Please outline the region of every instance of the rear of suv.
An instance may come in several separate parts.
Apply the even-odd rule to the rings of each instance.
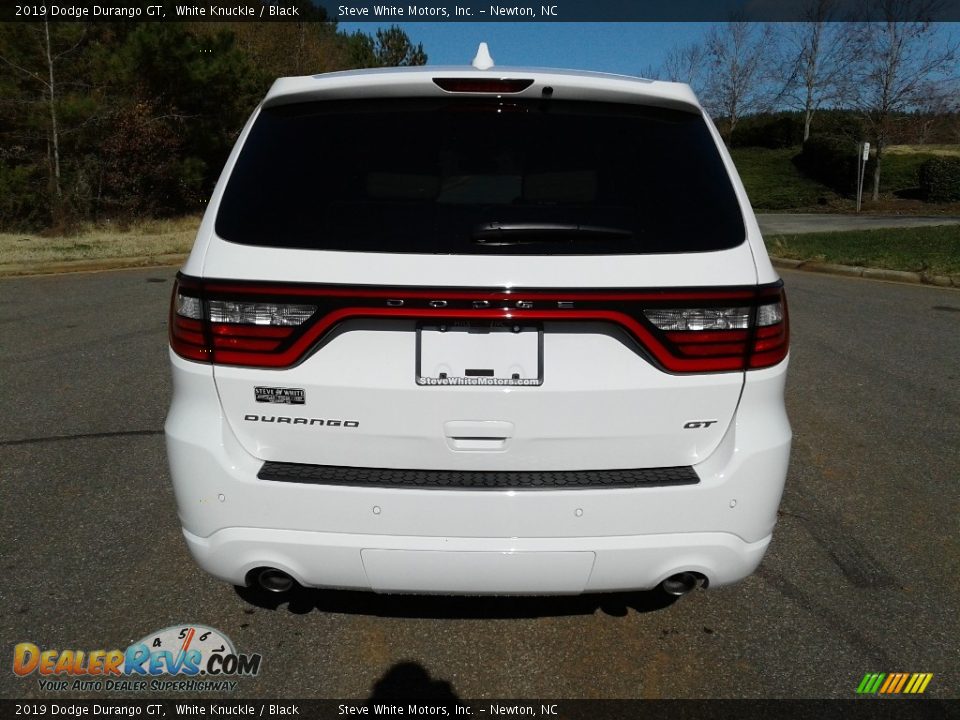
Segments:
[[[213,194],[191,254],[174,288],[169,329],[175,393],[165,428],[171,473],[187,547],[203,569],[231,583],[284,591],[292,585],[451,594],[551,594],[664,588],[679,595],[699,583],[717,586],[741,580],[757,567],[770,541],[787,469],[791,432],[782,401],[788,353],[788,309],[742,185],[715,128],[686,85],[583,72],[426,67],[337,73],[277,80],[244,129]]]

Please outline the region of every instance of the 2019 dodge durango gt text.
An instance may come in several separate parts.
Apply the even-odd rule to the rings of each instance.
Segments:
[[[174,394],[166,425],[169,461],[184,537],[199,566],[225,581],[283,591],[297,583],[306,586],[452,594],[554,594],[655,588],[679,594],[699,583],[724,586],[754,571],[770,542],[787,469],[791,432],[782,401],[788,353],[788,317],[782,285],[768,258],[744,189],[714,126],[686,85],[572,71],[420,67],[278,79],[248,122],[229,158],[173,294],[170,323]]]

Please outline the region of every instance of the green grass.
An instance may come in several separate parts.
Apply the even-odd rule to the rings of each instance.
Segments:
[[[109,225],[93,226],[84,229],[74,236],[49,237],[26,233],[0,233],[0,274],[17,269],[26,264],[39,264],[77,260],[91,260],[111,258],[151,257],[189,252],[194,240],[200,219],[193,216],[166,220],[144,220],[123,228]]]
[[[800,235],[772,236],[765,239],[769,251],[772,255],[784,258],[877,268],[953,275],[960,274],[960,225],[933,227],[886,229],[859,231],[817,233]]]
[[[783,149],[733,148],[731,154],[743,181],[754,209],[762,211],[779,210],[812,210],[824,212],[850,209],[852,200],[840,196],[828,187],[804,175],[791,160],[802,151],[800,147]],[[897,145],[886,148],[881,167],[881,193],[888,197],[916,197],[918,193],[918,170],[922,164],[933,157],[960,155],[960,145]],[[865,197],[869,197],[872,187],[872,176],[865,179],[864,188]]]
[[[791,159],[801,151],[798,147],[782,149],[750,148],[733,148],[731,153],[754,209],[759,210],[825,209],[839,201],[839,197],[828,187],[803,175]]]
[[[881,165],[881,171],[880,188],[882,193],[895,193],[914,190],[919,191],[918,171],[922,164],[935,156],[934,154],[917,152],[913,153],[897,153],[889,154],[885,152]],[[872,188],[872,175],[865,180],[864,189],[865,194]]]

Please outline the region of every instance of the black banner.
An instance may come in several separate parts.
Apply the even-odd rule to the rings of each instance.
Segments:
[[[382,23],[411,22],[622,22],[680,21],[705,22],[734,20],[783,22],[804,21],[815,4],[809,0],[778,0],[774,2],[757,2],[753,0],[687,0],[683,2],[665,2],[661,0],[545,0],[541,2],[514,4],[517,0],[499,2],[464,0],[449,2],[438,0],[396,2],[368,0],[70,0],[23,2],[4,0],[0,7],[0,21],[57,22],[95,21],[130,22],[282,22],[341,21]],[[829,19],[836,22],[889,20],[947,22],[960,21],[960,0],[902,0],[892,3],[875,0],[836,0]]]

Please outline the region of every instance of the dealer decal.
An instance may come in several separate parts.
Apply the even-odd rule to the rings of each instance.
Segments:
[[[256,402],[264,403],[305,405],[305,389],[301,388],[261,387],[255,387],[255,398]]]

